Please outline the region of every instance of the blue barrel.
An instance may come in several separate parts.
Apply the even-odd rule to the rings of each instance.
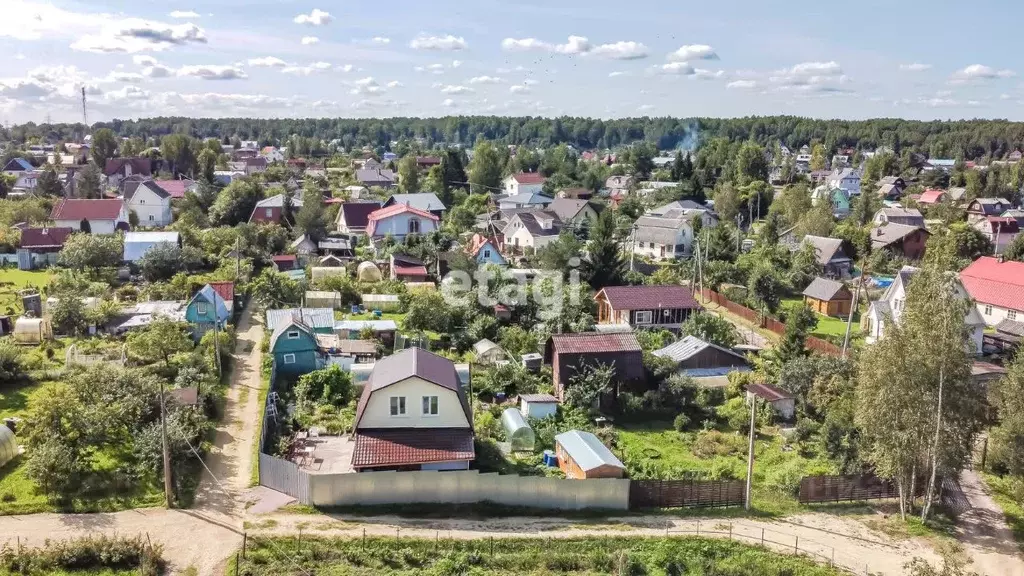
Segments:
[[[558,467],[558,462],[557,457],[552,450],[545,450],[543,453],[543,461],[544,465],[551,467]]]

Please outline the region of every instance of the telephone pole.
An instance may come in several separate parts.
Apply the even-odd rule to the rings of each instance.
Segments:
[[[165,386],[164,379],[160,377],[160,413],[162,444],[164,481],[165,499],[167,508],[173,508],[173,487],[171,465],[167,431],[166,418]]]
[[[749,512],[751,505],[752,481],[754,462],[755,434],[755,420],[757,400],[757,395],[751,395],[751,405],[750,422],[747,469],[747,474],[745,490],[745,502],[744,509]]]

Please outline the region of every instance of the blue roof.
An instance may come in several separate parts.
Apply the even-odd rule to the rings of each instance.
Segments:
[[[288,323],[295,317],[299,317],[303,323],[314,329],[321,328],[332,328],[335,326],[334,311],[330,308],[288,308],[286,309],[274,309],[266,311],[266,327],[270,330],[274,330],[281,324]]]
[[[578,430],[572,430],[555,436],[556,443],[562,447],[584,472],[606,465],[624,469],[623,463],[592,433]]]
[[[26,171],[30,171],[34,170],[33,165],[23,158],[13,158],[7,165],[4,169],[14,170],[18,169]]]
[[[682,374],[695,378],[703,378],[721,376],[726,376],[732,372],[751,372],[750,368],[743,366],[737,366],[735,367],[703,368],[687,369],[682,371]]]
[[[536,205],[547,205],[552,203],[555,199],[539,193],[520,193],[499,200],[499,204],[512,203],[519,205],[533,204]]]
[[[192,300],[193,301],[202,296],[208,303],[214,304],[217,314],[218,320],[223,321],[229,319],[230,313],[223,298],[208,284],[196,293]]]

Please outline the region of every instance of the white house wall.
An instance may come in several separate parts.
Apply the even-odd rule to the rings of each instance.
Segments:
[[[470,426],[456,392],[418,378],[413,377],[373,392],[370,397],[357,428],[469,428]],[[422,414],[422,396],[438,396],[438,416],[427,416]],[[406,397],[406,416],[390,416],[390,397]]]
[[[173,217],[169,198],[163,200],[144,186],[140,186],[128,203],[129,209],[135,212],[138,217],[139,225],[144,227],[165,226],[170,224]]]

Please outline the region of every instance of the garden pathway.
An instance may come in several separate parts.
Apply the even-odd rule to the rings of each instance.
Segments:
[[[1017,544],[1007,524],[1002,510],[989,494],[983,479],[974,470],[964,470],[961,475],[960,484],[963,491],[972,508],[957,519],[957,539],[962,542],[975,562],[969,568],[981,574],[994,574],[1010,576],[1024,576],[1024,562]]]

